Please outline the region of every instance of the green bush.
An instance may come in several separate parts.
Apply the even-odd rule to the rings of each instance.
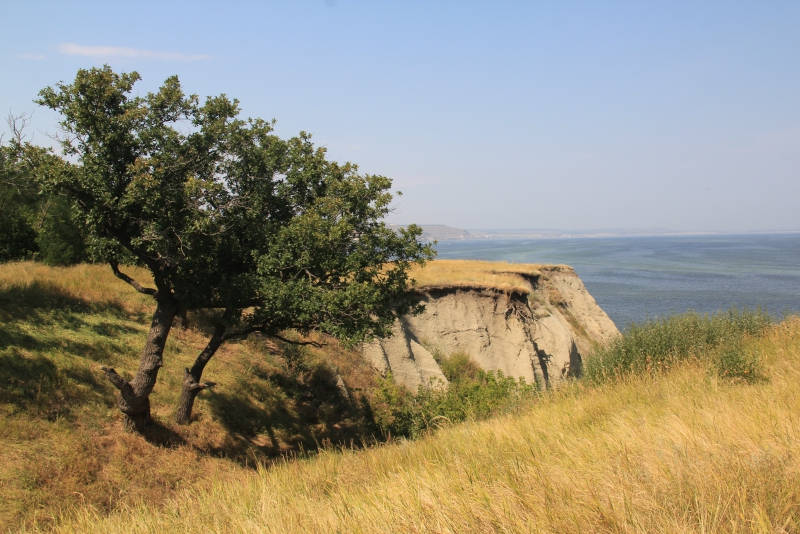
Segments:
[[[452,354],[450,357],[444,358],[437,355],[435,356],[445,377],[450,381],[474,380],[478,378],[478,375],[481,370],[480,366],[471,359],[468,354],[461,352]]]
[[[745,382],[752,383],[762,380],[764,377],[760,367],[760,359],[757,353],[751,350],[747,350],[742,347],[740,343],[732,343],[731,346],[723,347],[715,356],[712,361],[715,370],[718,376],[724,379],[740,380]]]
[[[587,358],[585,364],[585,375],[588,380],[597,382],[629,375],[665,371],[680,362],[692,359],[711,361],[717,369],[743,369],[749,365],[758,365],[755,361],[750,364],[734,364],[734,356],[720,356],[727,348],[740,346],[740,342],[744,337],[761,335],[775,320],[762,309],[753,310],[733,308],[713,315],[700,315],[693,312],[662,317],[631,325],[622,335]],[[721,372],[720,376],[728,377],[728,370]],[[718,364],[721,357],[726,363]]]
[[[82,262],[87,260],[87,242],[86,231],[76,220],[73,214],[74,207],[63,198],[54,198],[49,208],[36,241],[38,245],[40,259],[49,266],[67,266]]]
[[[376,402],[372,408],[375,421],[382,434],[386,436],[414,438],[430,430],[444,425],[462,421],[483,419],[512,409],[533,396],[537,390],[536,386],[526,384],[525,380],[505,376],[499,371],[495,372],[481,370],[466,354],[456,354],[448,358],[437,358],[445,375],[451,383],[446,387],[420,387],[416,395],[395,383],[390,375],[381,380],[375,395]]]
[[[6,210],[0,214],[0,262],[15,260],[20,260],[31,259],[37,250],[36,237],[36,232],[32,227],[25,216],[18,212],[18,210]]]
[[[87,253],[85,222],[81,223],[74,216],[75,204],[63,197],[42,192],[40,185],[34,177],[28,159],[24,155],[25,150],[18,138],[6,144],[0,138],[0,262],[20,260],[40,260],[49,265],[70,265],[88,260]]]

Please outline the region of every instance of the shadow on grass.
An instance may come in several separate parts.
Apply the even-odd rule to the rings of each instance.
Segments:
[[[76,312],[110,312],[121,315],[125,313],[124,308],[120,301],[113,299],[102,301],[90,301],[76,295],[59,285],[49,281],[34,280],[30,283],[19,283],[0,288],[0,309],[10,317],[17,319],[24,319],[41,309],[64,309]]]
[[[67,416],[75,407],[89,403],[109,403],[111,388],[99,373],[93,372],[94,362],[116,363],[122,358],[131,358],[135,351],[120,338],[138,332],[135,325],[123,323],[122,319],[129,320],[131,316],[114,303],[96,304],[87,302],[50,283],[35,282],[27,285],[20,284],[0,289],[0,402],[14,406],[14,411],[22,411],[50,418]]]
[[[15,410],[50,418],[67,417],[76,408],[89,402],[113,407],[117,392],[89,363],[98,361],[115,363],[121,358],[135,358],[137,351],[119,339],[138,332],[137,328],[117,319],[142,321],[114,301],[89,302],[52,283],[36,281],[29,284],[18,284],[0,289],[0,402],[14,406]],[[253,467],[253,454],[262,459],[305,451],[314,451],[324,446],[362,444],[370,433],[364,422],[364,411],[343,393],[337,383],[338,375],[324,365],[304,365],[280,373],[255,366],[251,375],[242,376],[228,389],[221,389],[203,394],[211,411],[231,436],[217,449],[204,452],[233,459]],[[158,446],[175,447],[187,444],[186,440],[168,425],[155,421],[144,433],[145,440]],[[189,316],[192,327],[204,332],[213,326],[212,312],[194,312]]]
[[[24,355],[15,347],[0,354],[0,403],[14,406],[15,410],[41,415],[50,420],[61,417],[67,417],[74,408],[86,403],[107,403],[111,388],[100,376],[92,373],[88,369],[73,367],[59,367],[48,358],[40,355]]]
[[[372,441],[369,423],[362,408],[345,396],[337,384],[337,374],[322,365],[298,374],[254,370],[255,379],[244,377],[229,391],[219,390],[212,392],[206,399],[214,416],[228,429],[235,442],[232,446],[209,452],[226,456],[251,466],[254,453],[267,458],[315,451],[322,447],[360,445],[365,441]]]
[[[113,357],[117,355],[130,353],[130,348],[116,339],[121,335],[139,332],[135,327],[104,320],[94,324],[85,321],[81,314],[68,310],[33,310],[24,320],[16,319],[4,309],[0,309],[0,349],[17,348],[35,352],[46,352],[55,350],[94,361],[108,361],[109,356]],[[81,342],[63,334],[63,330],[75,332],[87,329],[92,338],[91,342]],[[36,335],[29,334],[30,326],[36,327]]]
[[[177,432],[155,420],[153,420],[145,429],[142,436],[145,440],[153,445],[165,448],[175,448],[186,445],[186,440]]]

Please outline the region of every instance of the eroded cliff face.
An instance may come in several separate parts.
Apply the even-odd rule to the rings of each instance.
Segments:
[[[438,356],[466,353],[485,370],[502,371],[505,375],[524,378],[528,383],[536,382],[543,387],[556,386],[569,377],[580,375],[583,355],[596,343],[603,343],[618,334],[618,329],[587,291],[582,282],[570,267],[560,266],[542,269],[540,276],[527,277],[533,290],[527,293],[517,291],[507,292],[486,288],[464,288],[431,287],[420,289],[426,311],[417,316],[403,318],[394,325],[394,336],[363,346],[364,354],[381,374],[391,372],[395,380],[414,390],[420,386],[441,387],[448,383],[436,360]]]

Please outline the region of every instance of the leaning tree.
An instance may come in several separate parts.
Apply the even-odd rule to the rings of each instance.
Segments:
[[[223,95],[204,101],[184,94],[176,76],[168,79],[157,92],[141,96],[131,96],[138,73],[117,74],[107,67],[79,71],[74,82],[43,89],[37,102],[61,113],[59,138],[65,158],[38,158],[38,176],[43,185],[73,198],[95,248],[95,255],[108,263],[116,276],[155,300],[153,319],[135,376],[128,382],[112,368],[102,367],[106,377],[120,392],[117,402],[127,428],[140,432],[151,420],[149,396],[155,385],[166,342],[175,317],[188,310],[209,309],[213,327],[209,341],[190,369],[186,369],[176,419],[188,423],[196,394],[214,382],[201,382],[204,368],[222,343],[257,332],[284,340],[283,330],[318,331],[350,343],[388,334],[396,317],[419,309],[409,286],[409,268],[434,256],[431,248],[419,242],[420,229],[414,226],[396,233],[382,221],[391,208],[391,181],[385,177],[359,174],[356,166],[329,161],[323,148],[315,148],[306,133],[285,141],[274,135],[271,122],[239,118],[238,102]],[[149,269],[155,287],[145,287],[124,272],[128,263]]]

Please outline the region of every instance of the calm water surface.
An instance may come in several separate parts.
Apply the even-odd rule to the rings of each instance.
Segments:
[[[778,316],[785,311],[800,312],[800,234],[766,235],[682,236],[595,238],[446,241],[436,245],[439,258],[498,260],[538,263],[565,263],[574,268],[598,303],[621,329],[632,322],[669,313],[690,310],[706,313],[737,306],[763,307]]]

